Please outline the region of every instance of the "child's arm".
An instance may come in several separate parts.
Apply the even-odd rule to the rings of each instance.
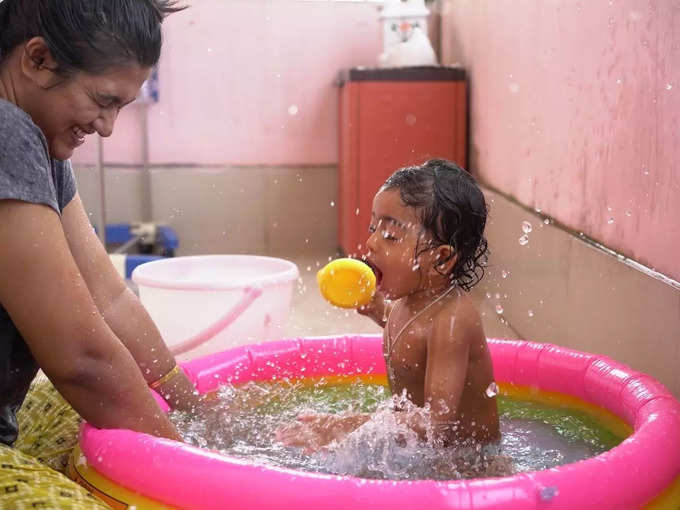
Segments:
[[[296,422],[279,427],[276,432],[276,439],[287,446],[303,447],[309,452],[313,452],[334,441],[343,439],[370,419],[371,414],[360,413],[343,415],[333,414],[309,414],[299,415]]]
[[[457,409],[463,393],[467,373],[470,345],[468,324],[464,313],[459,313],[456,318],[448,314],[442,314],[434,319],[432,334],[427,343],[427,357],[424,390],[424,402],[430,402],[432,426],[436,438],[447,437],[457,418]]]

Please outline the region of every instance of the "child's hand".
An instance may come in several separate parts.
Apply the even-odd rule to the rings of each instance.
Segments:
[[[279,427],[276,432],[276,439],[287,446],[303,447],[306,453],[311,453],[317,451],[332,442],[341,440],[367,420],[361,415],[342,416],[334,414],[300,414],[296,422]]]
[[[386,323],[386,318],[388,314],[388,305],[382,292],[376,291],[371,301],[367,304],[357,308],[357,313],[368,317],[374,320],[379,326],[384,327]]]

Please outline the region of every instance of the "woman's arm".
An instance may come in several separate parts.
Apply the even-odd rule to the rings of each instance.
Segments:
[[[174,357],[166,346],[157,328],[137,297],[127,286],[116,270],[99,239],[95,234],[84,210],[80,197],[77,193],[74,199],[63,209],[62,222],[66,238],[74,259],[100,313],[113,332],[123,343],[137,363],[145,380],[149,382],[156,381],[171,370],[176,363]],[[190,410],[200,403],[192,382],[181,372],[159,388],[159,392],[174,409]]]
[[[135,361],[103,319],[71,254],[58,214],[47,206],[3,199],[0,204],[0,300],[21,333],[37,362],[59,391],[82,417],[95,426],[106,428],[125,428],[179,440],[177,432],[151,395]]]

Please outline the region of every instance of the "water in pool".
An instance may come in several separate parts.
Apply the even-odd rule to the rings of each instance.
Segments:
[[[396,423],[392,416],[393,397],[385,386],[359,382],[343,385],[328,385],[322,380],[314,386],[290,383],[249,383],[241,387],[223,386],[217,394],[217,400],[209,411],[196,416],[174,411],[171,418],[186,441],[191,444],[260,463],[296,469],[377,479],[407,480],[424,479],[446,480],[485,476],[501,476],[519,472],[545,469],[595,456],[618,444],[621,440],[600,427],[586,415],[570,410],[549,407],[535,403],[498,397],[502,436],[499,454],[472,449],[445,448],[418,439],[414,432]],[[285,447],[275,440],[275,431],[281,425],[293,421],[298,414],[308,412],[336,413],[347,412],[374,412],[372,419],[339,443],[330,445],[319,452],[307,454],[297,448]],[[400,408],[408,410],[408,403],[400,399]]]

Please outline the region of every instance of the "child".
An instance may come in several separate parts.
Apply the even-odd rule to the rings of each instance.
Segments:
[[[484,197],[471,175],[449,161],[433,159],[420,166],[403,168],[392,175],[375,195],[365,261],[376,274],[378,291],[370,304],[358,311],[384,327],[383,348],[390,387],[394,395],[405,394],[410,401],[420,408],[429,407],[429,412],[404,413],[395,408],[397,419],[419,434],[443,445],[487,444],[498,441],[500,437],[492,364],[480,318],[470,299],[465,293],[481,279],[488,246],[483,235],[487,213]],[[312,452],[335,440],[340,440],[370,419],[368,414],[335,415],[331,414],[299,415],[297,422],[280,428],[276,437],[286,445],[301,446]]]

